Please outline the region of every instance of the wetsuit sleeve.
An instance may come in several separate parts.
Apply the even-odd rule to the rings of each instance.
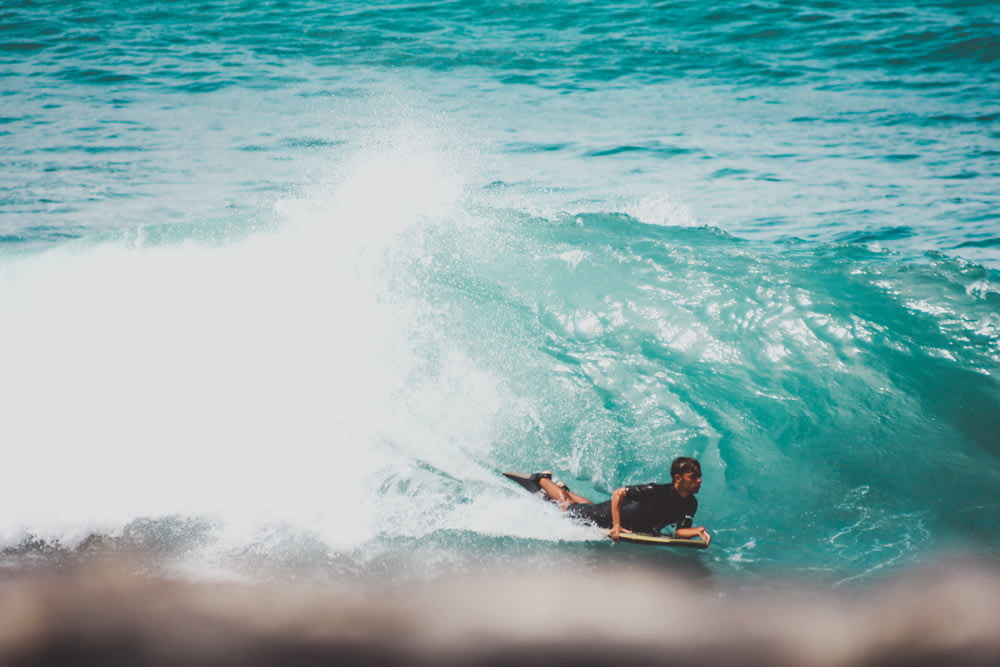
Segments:
[[[698,507],[697,500],[692,496],[684,509],[685,513],[683,517],[676,524],[676,528],[689,528],[693,526],[693,519]]]
[[[627,501],[641,501],[648,498],[655,493],[656,484],[646,484],[644,485],[626,487],[626,490],[624,498]]]

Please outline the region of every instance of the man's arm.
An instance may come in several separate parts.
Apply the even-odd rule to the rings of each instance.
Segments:
[[[707,530],[701,526],[696,527],[684,528],[678,528],[675,532],[675,537],[686,539],[699,538],[706,543],[706,547],[710,543],[711,537]]]
[[[624,529],[621,524],[621,510],[626,493],[626,488],[622,487],[614,490],[611,497],[611,509],[612,527],[609,533],[609,537],[617,543],[620,533],[624,532],[629,534],[632,530]]]

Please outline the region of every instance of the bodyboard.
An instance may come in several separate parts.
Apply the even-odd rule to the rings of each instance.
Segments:
[[[705,549],[709,547],[708,543],[698,539],[689,539],[644,533],[635,532],[631,533],[621,532],[619,536],[619,541],[624,543],[637,544],[649,546],[674,547],[698,549]],[[610,534],[610,529],[601,529],[601,532],[606,535]]]
[[[668,536],[634,532],[629,534],[624,532],[619,534],[619,542],[648,546],[700,549],[708,549],[708,544],[702,540],[677,538]],[[540,498],[551,501],[538,483],[533,479],[531,474],[515,472],[503,472],[504,476],[520,485],[524,489]],[[599,529],[603,535],[608,536],[610,529]]]

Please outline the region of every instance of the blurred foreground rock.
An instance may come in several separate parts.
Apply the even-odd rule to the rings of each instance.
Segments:
[[[729,591],[646,571],[581,575],[491,574],[394,589],[369,586],[347,592],[321,589],[194,583],[139,578],[111,569],[0,577],[0,664],[5,666],[64,665],[146,666],[205,665],[468,665],[619,664],[788,666],[1000,665],[1000,573],[993,567],[966,564],[914,572],[872,590],[847,594],[787,589],[776,592]]]

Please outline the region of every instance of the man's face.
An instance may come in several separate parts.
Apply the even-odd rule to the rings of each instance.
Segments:
[[[700,471],[698,472],[689,472],[675,476],[675,487],[680,494],[696,494],[700,489],[702,481],[702,476]]]

